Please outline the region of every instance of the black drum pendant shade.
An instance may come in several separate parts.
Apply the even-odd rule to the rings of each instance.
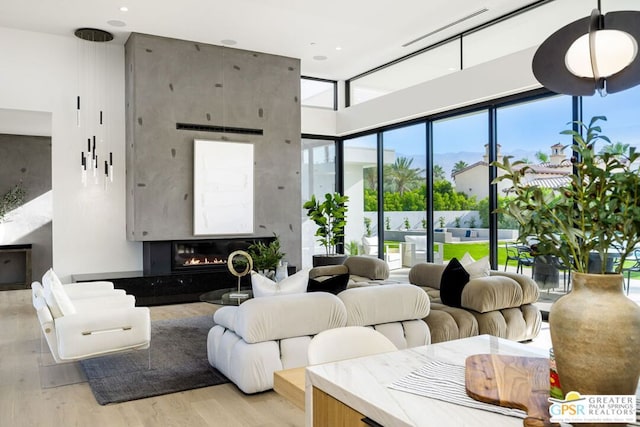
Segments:
[[[594,9],[591,16],[573,22],[561,28],[544,41],[535,53],[532,66],[535,77],[544,86],[555,93],[580,96],[589,96],[598,91],[602,96],[624,90],[640,84],[640,56],[637,51],[640,38],[640,11],[616,11],[602,15],[598,9]],[[574,74],[567,53],[577,40],[584,36],[588,37],[588,51],[582,59],[590,62],[591,68],[588,76]],[[603,43],[597,43],[598,37],[604,35],[605,30],[618,30],[607,32],[614,37]],[[611,65],[618,70],[609,75],[600,69]],[[576,59],[575,53],[570,59]],[[602,55],[609,55],[603,60]],[[618,67],[615,63],[620,62]]]

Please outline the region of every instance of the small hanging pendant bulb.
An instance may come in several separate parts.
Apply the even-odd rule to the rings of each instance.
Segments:
[[[113,175],[113,154],[111,151],[109,154],[109,171],[108,175],[110,179],[110,180],[112,183],[114,178]]]

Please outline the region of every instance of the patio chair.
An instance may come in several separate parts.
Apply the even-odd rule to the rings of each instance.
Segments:
[[[626,271],[627,276],[626,285],[624,286],[625,288],[626,294],[629,295],[630,285],[630,277],[632,272],[640,272],[640,249],[635,249],[633,252],[635,259],[635,263],[631,267],[623,268],[622,271],[623,275]]]

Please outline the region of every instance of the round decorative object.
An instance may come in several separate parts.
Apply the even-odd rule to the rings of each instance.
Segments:
[[[551,307],[549,321],[554,354],[562,391],[565,395],[572,391],[585,395],[635,395],[640,373],[640,307],[623,294],[623,276],[619,274],[595,274],[573,273],[573,290],[561,298]]]
[[[240,278],[248,274],[253,268],[253,262],[252,257],[245,251],[241,250],[237,250],[233,252],[228,256],[227,264],[229,271],[235,276]],[[237,271],[233,263],[235,257],[240,256],[245,257],[247,261],[245,265],[245,269],[240,272]]]

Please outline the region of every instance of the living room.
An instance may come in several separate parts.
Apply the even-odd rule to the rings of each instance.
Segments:
[[[0,19],[0,45],[5,58],[0,85],[1,133],[45,138],[50,151],[50,182],[30,187],[28,214],[33,228],[1,244],[32,243],[36,230],[40,239],[49,239],[49,249],[34,246],[33,280],[38,280],[51,265],[65,283],[79,275],[142,271],[145,263],[144,240],[197,239],[192,232],[192,200],[180,200],[183,194],[191,191],[192,170],[186,167],[194,160],[179,149],[172,157],[172,142],[163,143],[160,152],[131,152],[125,141],[130,141],[129,128],[139,122],[127,108],[127,102],[135,103],[135,87],[128,86],[126,43],[130,33],[153,33],[158,44],[166,38],[194,41],[219,47],[286,57],[298,86],[302,75],[338,81],[337,110],[301,106],[276,119],[267,107],[261,112],[251,104],[251,113],[256,121],[238,120],[245,99],[232,88],[234,83],[229,73],[222,87],[230,90],[219,99],[220,109],[208,118],[204,112],[198,119],[168,110],[173,128],[177,122],[264,129],[268,137],[247,137],[256,147],[255,227],[251,237],[279,236],[289,264],[301,268],[310,265],[310,251],[315,251],[311,228],[300,207],[308,195],[302,185],[300,157],[304,149],[301,137],[357,146],[356,139],[364,136],[374,139],[387,125],[408,124],[413,120],[438,120],[438,114],[453,114],[454,110],[496,101],[547,95],[531,71],[531,60],[538,46],[532,44],[482,63],[363,102],[344,107],[344,81],[403,55],[365,66],[361,64],[327,73],[333,56],[349,54],[346,44],[340,52],[332,45],[329,60],[313,60],[311,52],[322,55],[318,46],[292,58],[275,47],[261,50],[251,45],[220,46],[225,38],[241,38],[242,34],[225,35],[220,33],[200,39],[197,32],[184,31],[180,36],[152,31],[132,24],[125,31],[109,25],[118,38],[101,51],[104,75],[108,75],[106,114],[110,138],[107,151],[113,154],[113,181],[83,184],[80,156],[86,145],[77,126],[78,67],[82,57],[72,31],[85,25],[104,27],[108,18],[134,22],[133,9],[127,13],[114,6],[108,15],[79,17],[63,36],[45,28],[37,30],[24,13]],[[232,420],[238,413],[259,411],[244,425],[257,425],[261,417],[273,425],[304,423],[301,414],[284,400],[274,395],[245,396],[227,384],[211,398],[205,390],[197,390],[185,401],[170,404],[161,417],[173,417],[170,412],[181,408],[176,424],[202,424],[183,405],[200,406],[203,418],[207,412],[204,401],[233,402],[226,416]],[[21,377],[34,381],[28,367],[21,366],[20,359],[37,351],[30,346],[40,340],[28,290],[2,292],[3,320],[13,326],[6,329],[7,350],[2,353],[16,362],[3,367],[7,390],[17,387]],[[88,390],[65,392],[28,390],[69,408],[75,393],[82,393],[82,405],[69,409],[72,424],[99,410]],[[169,306],[152,307],[152,320],[211,313],[211,305],[202,303],[180,308]],[[621,95],[612,94],[600,102],[614,127],[626,129],[621,137],[637,134],[628,123],[620,125],[613,113],[626,110],[616,104]],[[12,391],[2,398],[2,413],[17,421],[22,392]],[[348,235],[359,240],[364,231],[363,218],[372,213],[352,207]],[[139,420],[155,419],[141,402],[116,410],[125,426],[128,411],[145,413]],[[182,137],[181,144],[192,143],[193,139],[225,139],[225,133],[192,132]],[[19,176],[21,167],[41,169],[40,163],[19,164],[21,154],[11,154],[9,166],[17,168],[11,174]],[[604,10],[637,9],[637,5],[621,2],[603,2]],[[595,2],[560,20],[566,23],[589,14]],[[159,112],[162,99],[142,119],[145,130]],[[187,80],[200,78],[190,64],[178,72]],[[285,414],[283,419],[270,415],[272,404]],[[159,128],[146,135],[158,140],[164,129]],[[280,93],[276,89],[263,95],[276,99]],[[44,6],[33,1],[32,10],[45,11]],[[623,94],[637,99],[638,91],[631,89]],[[546,149],[557,140],[547,140],[539,144]],[[177,156],[183,164],[172,167],[171,159]],[[149,196],[135,197],[155,185]],[[260,119],[275,120],[270,129]],[[638,146],[637,137],[622,142]],[[496,252],[494,267],[501,267],[501,260]],[[105,426],[111,415],[99,414]],[[414,36],[428,32],[420,28],[413,30]],[[570,111],[561,125],[572,120]],[[136,173],[148,181],[133,180]],[[31,339],[26,342],[19,339],[22,333]],[[67,415],[62,413],[58,419],[65,423]],[[556,0],[552,3],[574,3]],[[436,225],[439,213],[432,220]]]

